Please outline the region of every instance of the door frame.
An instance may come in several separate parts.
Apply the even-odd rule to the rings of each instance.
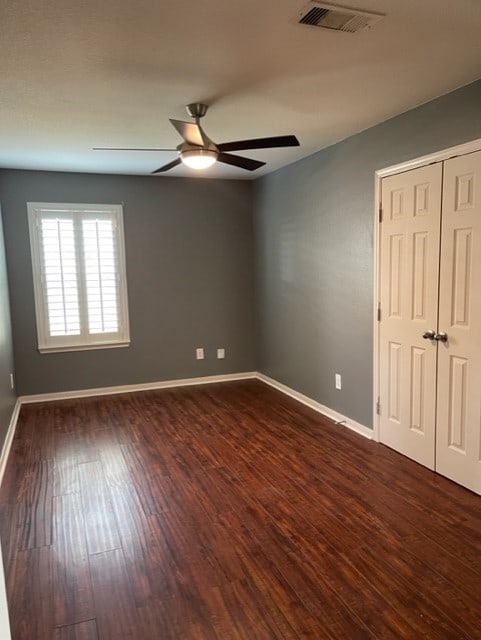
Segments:
[[[374,183],[374,245],[375,249],[374,256],[374,286],[373,309],[373,405],[373,430],[372,439],[378,442],[380,441],[380,421],[377,412],[377,405],[380,395],[380,382],[379,373],[380,363],[379,359],[380,349],[380,328],[378,320],[378,310],[380,306],[380,279],[381,271],[380,267],[381,239],[380,228],[381,186],[383,178],[435,163],[441,162],[451,158],[476,152],[481,150],[481,138],[445,149],[430,154],[381,169],[375,172]]]

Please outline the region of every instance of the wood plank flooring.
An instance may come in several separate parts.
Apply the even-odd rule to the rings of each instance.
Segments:
[[[0,522],[13,640],[188,640],[401,639],[460,640],[481,639],[481,498],[386,448],[350,432],[257,381],[241,382],[29,405],[23,407],[0,495]]]

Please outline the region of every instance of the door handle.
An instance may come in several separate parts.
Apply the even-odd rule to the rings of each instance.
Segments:
[[[429,330],[425,332],[422,337],[425,339],[433,340],[437,339],[437,335],[435,331],[433,330]]]
[[[434,338],[436,341],[445,342],[448,340],[448,336],[447,333],[443,332],[438,332],[434,337]]]

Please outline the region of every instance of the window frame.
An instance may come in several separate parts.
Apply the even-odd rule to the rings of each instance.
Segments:
[[[48,353],[126,347],[130,346],[130,338],[123,216],[123,205],[62,203],[28,202],[27,206],[35,306],[38,348],[39,353]],[[77,258],[78,272],[77,280],[79,300],[80,334],[74,335],[50,336],[46,291],[44,285],[43,259],[40,226],[41,218],[54,213],[65,213],[74,220],[75,245]],[[114,248],[116,257],[118,296],[118,315],[119,329],[116,333],[88,334],[88,308],[85,296],[85,266],[84,257],[79,240],[79,228],[82,220],[100,216],[114,221]]]

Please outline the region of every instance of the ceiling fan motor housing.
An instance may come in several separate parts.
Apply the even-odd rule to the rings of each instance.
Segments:
[[[207,113],[208,105],[201,103],[192,103],[188,105],[187,104],[186,108],[188,115],[193,118],[196,119],[202,118]]]
[[[218,152],[218,146],[209,139],[207,139],[205,145],[197,145],[186,142],[185,141],[177,146],[177,150],[180,152],[190,151],[207,150],[211,151]]]

